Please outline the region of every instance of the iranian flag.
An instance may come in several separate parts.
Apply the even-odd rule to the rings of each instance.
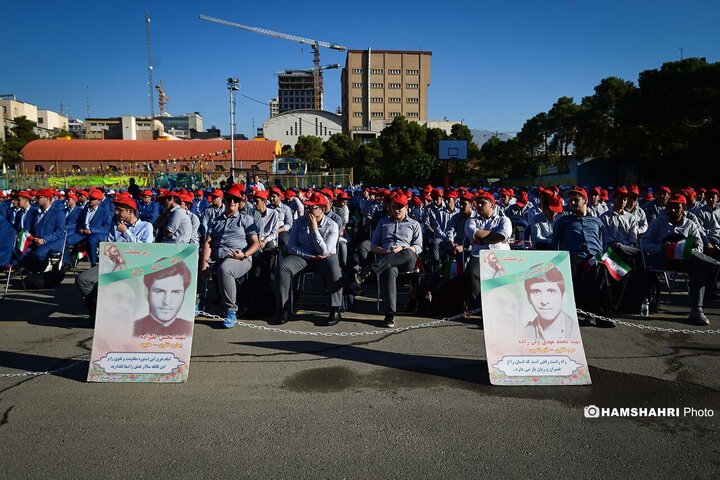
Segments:
[[[695,240],[693,236],[689,238],[678,242],[672,243],[667,244],[664,248],[664,254],[666,258],[671,259],[685,259],[690,257],[692,251],[695,246]]]
[[[16,248],[19,252],[24,253],[28,248],[33,241],[33,237],[30,233],[23,229],[21,229],[17,237],[16,244]]]
[[[610,275],[617,281],[618,281],[628,273],[632,268],[622,260],[617,253],[612,250],[612,248],[608,248],[607,252],[606,252],[600,256],[599,262],[605,265]]]

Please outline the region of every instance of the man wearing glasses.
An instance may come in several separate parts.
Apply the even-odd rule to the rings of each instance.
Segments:
[[[278,271],[279,307],[276,323],[281,324],[285,323],[289,320],[291,308],[290,301],[290,290],[294,276],[304,271],[312,271],[323,277],[330,293],[330,312],[328,318],[321,324],[325,326],[334,325],[341,321],[340,309],[342,302],[342,273],[340,268],[336,251],[339,232],[338,224],[325,215],[325,211],[330,205],[325,195],[315,192],[306,203],[305,215],[297,219],[291,230],[287,248],[289,255],[281,260]]]
[[[412,271],[416,267],[417,257],[422,251],[422,229],[420,223],[408,217],[408,198],[403,192],[398,192],[391,195],[390,215],[381,219],[373,233],[371,244],[371,252],[378,256],[378,261],[372,264],[373,271],[379,275],[386,307],[385,317],[382,323],[384,327],[390,328],[394,326],[397,303],[397,278],[399,273]]]
[[[241,189],[239,185],[235,184],[230,187],[224,195],[225,211],[221,216],[216,217],[208,227],[207,234],[202,253],[201,270],[202,275],[206,277],[210,274],[210,260],[214,259],[217,270],[217,274],[222,301],[225,308],[225,315],[224,326],[229,329],[235,326],[237,319],[237,285],[236,281],[246,275],[252,267],[252,255],[261,247],[258,238],[258,227],[252,216],[242,213],[241,206],[245,204],[245,194]]]

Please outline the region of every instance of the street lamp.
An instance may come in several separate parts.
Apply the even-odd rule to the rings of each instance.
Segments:
[[[231,140],[231,165],[230,176],[233,177],[233,173],[235,166],[235,147],[234,143],[235,129],[235,96],[234,92],[239,90],[240,87],[238,78],[227,78],[227,87],[230,93],[230,118]]]

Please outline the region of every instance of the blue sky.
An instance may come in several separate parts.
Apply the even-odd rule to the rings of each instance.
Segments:
[[[188,1],[130,0],[123,2],[76,1],[72,2],[2,0],[0,93],[13,93],[21,100],[58,111],[61,100],[74,117],[84,118],[88,96],[91,116],[145,115],[149,113],[144,12],[149,9],[152,20],[152,43],[155,83],[161,80],[171,101],[166,108],[173,114],[200,111],[207,127],[214,125],[229,133],[229,106],[225,79],[231,76],[241,79],[240,93],[264,102],[277,95],[276,70],[312,67],[312,50],[298,44],[198,20],[199,13],[359,49],[432,50],[429,119],[463,120],[470,128],[515,132],[534,114],[548,110],[559,96],[573,96],[578,103],[603,77],[616,76],[636,82],[638,73],[680,58],[680,46],[686,57],[704,57],[711,62],[720,61],[720,1],[520,1],[500,2],[455,0],[451,2],[423,0],[300,2],[266,1]],[[269,116],[266,106],[238,96],[237,130],[249,136]],[[332,111],[340,105],[340,69],[325,72],[325,108]],[[321,64],[345,63],[345,53],[322,49]]]

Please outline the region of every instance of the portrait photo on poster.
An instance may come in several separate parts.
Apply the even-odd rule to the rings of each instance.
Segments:
[[[143,281],[147,302],[148,314],[134,321],[133,336],[137,337],[150,334],[159,335],[192,335],[193,322],[179,317],[180,311],[184,305],[188,289],[193,283],[191,274],[185,263],[181,261],[165,269],[145,275]]]

